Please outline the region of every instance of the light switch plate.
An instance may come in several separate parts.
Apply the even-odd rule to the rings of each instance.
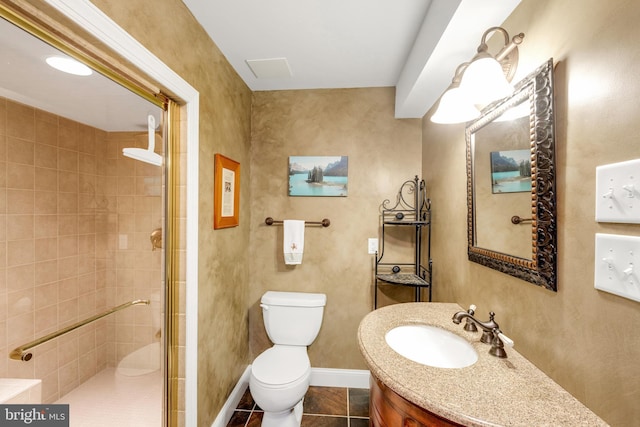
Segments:
[[[600,166],[596,168],[596,221],[601,222],[632,223],[640,223],[640,159]]]
[[[378,250],[378,239],[376,238],[369,238],[368,241],[368,254],[375,254]]]
[[[604,234],[597,233],[595,241],[595,288],[610,293],[640,302],[640,237]]]

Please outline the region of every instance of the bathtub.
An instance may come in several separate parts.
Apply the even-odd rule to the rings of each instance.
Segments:
[[[28,379],[6,378],[0,378],[0,404],[42,404],[42,383],[40,379]]]
[[[154,342],[134,351],[123,358],[119,363],[116,370],[117,374],[128,376],[138,376],[147,374],[159,370],[161,365],[161,357],[162,353],[161,349],[160,342]]]

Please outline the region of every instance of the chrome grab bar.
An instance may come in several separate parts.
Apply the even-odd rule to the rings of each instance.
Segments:
[[[149,305],[151,300],[145,300],[139,299],[124,303],[104,312],[93,316],[69,326],[25,344],[16,348],[10,353],[9,357],[14,360],[30,361],[33,355],[27,350],[44,343],[57,337],[72,331],[80,327],[128,307],[142,304]]]

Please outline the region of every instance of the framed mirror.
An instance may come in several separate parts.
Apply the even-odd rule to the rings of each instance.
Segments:
[[[557,244],[553,83],[553,59],[549,60],[516,85],[514,92],[511,96],[485,108],[480,118],[468,124],[465,133],[467,150],[468,258],[472,261],[555,291],[557,290]]]

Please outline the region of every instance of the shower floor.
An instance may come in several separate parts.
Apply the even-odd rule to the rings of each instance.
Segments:
[[[54,403],[63,404],[69,404],[70,418],[70,427],[110,427],[114,426],[123,427],[160,427],[162,423],[162,378],[160,370],[152,373],[136,377],[127,377],[117,374],[115,368],[107,368],[85,382]]]

